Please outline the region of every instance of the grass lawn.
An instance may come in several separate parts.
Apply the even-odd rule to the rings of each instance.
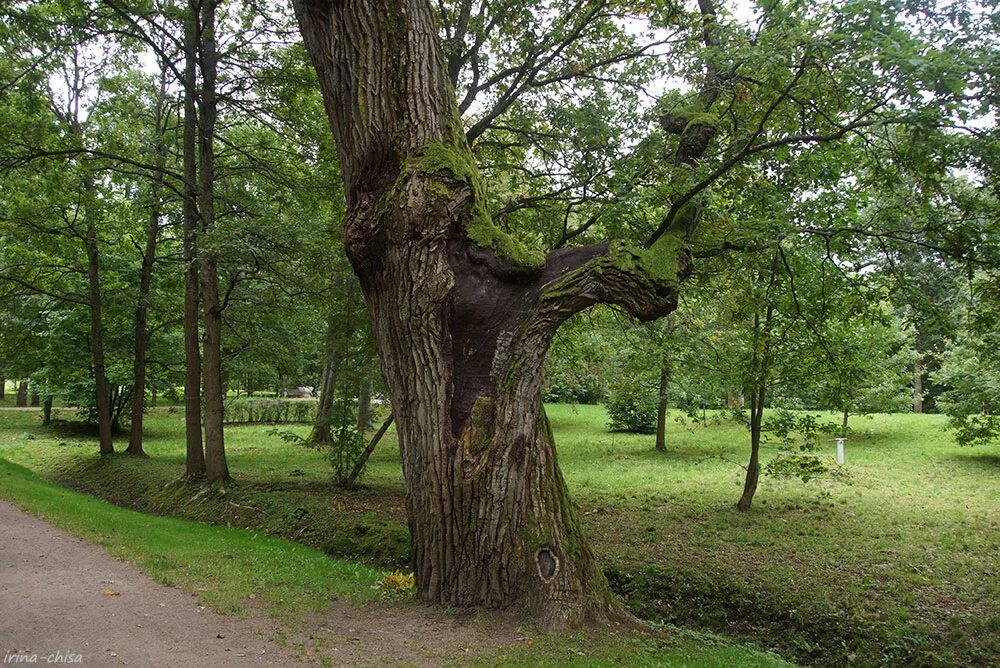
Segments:
[[[586,529],[614,587],[639,616],[752,641],[803,663],[823,665],[991,665],[1000,660],[1000,474],[1000,450],[954,446],[939,415],[894,415],[852,419],[845,480],[780,480],[764,477],[750,513],[735,512],[748,446],[746,429],[729,421],[691,429],[670,421],[667,453],[654,453],[652,437],[608,433],[601,407],[554,405],[548,407],[567,484],[582,510]],[[346,493],[330,486],[330,469],[322,453],[286,443],[268,427],[235,427],[227,430],[227,450],[237,483],[226,490],[197,494],[177,479],[183,469],[183,418],[178,410],[158,409],[148,417],[147,461],[123,457],[98,458],[93,438],[41,428],[36,412],[0,411],[0,455],[55,481],[146,512],[211,521],[282,536],[379,569],[405,565],[407,545],[399,458],[391,432],[374,455],[361,490]],[[765,464],[778,447],[764,447]],[[531,662],[513,652],[505,660]],[[657,665],[655,651],[646,665]]]
[[[129,562],[162,583],[198,594],[199,600],[221,612],[242,614],[249,600],[285,624],[294,633],[305,616],[326,611],[333,597],[361,604],[384,598],[377,585],[384,574],[364,565],[330,557],[317,550],[292,542],[254,532],[176,518],[146,515],[58,486],[28,469],[0,458],[0,497],[87,541],[103,546],[112,555]],[[475,665],[646,666],[742,668],[789,668],[793,665],[752,647],[735,645],[717,638],[675,629],[641,638],[612,633],[555,635],[530,633],[531,645],[489,649],[463,657],[463,663]],[[325,665],[334,665],[334,659],[324,653],[324,644],[312,648]],[[379,625],[379,608],[366,615],[368,624]],[[455,655],[449,650],[435,657],[446,662]]]

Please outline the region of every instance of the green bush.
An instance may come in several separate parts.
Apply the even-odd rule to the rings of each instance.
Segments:
[[[229,424],[250,423],[265,423],[270,424],[293,423],[310,423],[315,420],[317,411],[318,401],[314,399],[241,398],[239,398],[227,400],[225,407],[225,422]]]
[[[639,382],[626,385],[622,385],[612,390],[606,405],[610,417],[609,425],[610,431],[649,434],[656,432],[658,402],[659,404],[658,392],[654,387]]]

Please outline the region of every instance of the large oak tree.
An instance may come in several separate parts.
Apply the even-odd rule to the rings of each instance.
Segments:
[[[638,174],[662,179],[658,221],[648,224],[643,246],[616,241],[562,248],[572,236],[565,223],[555,250],[535,254],[495,222],[470,144],[509,108],[517,92],[593,71],[588,63],[564,63],[559,56],[567,47],[559,38],[546,56],[546,38],[525,39],[525,61],[502,72],[508,78],[467,131],[460,117],[483,84],[474,45],[466,51],[471,2],[439,8],[449,44],[441,48],[438,18],[427,0],[293,0],[297,18],[315,68],[339,152],[348,208],[344,242],[364,293],[396,418],[403,462],[417,588],[424,601],[520,609],[550,628],[618,617],[618,608],[588,547],[558,466],[553,438],[540,399],[542,363],[554,335],[566,318],[597,303],[614,304],[642,321],[661,317],[675,309],[680,280],[690,271],[694,231],[718,250],[753,247],[730,228],[727,217],[705,215],[712,186],[767,177],[759,158],[777,152],[789,159],[830,143],[863,135],[872,153],[893,154],[892,127],[936,128],[967,100],[955,87],[966,78],[970,62],[921,47],[957,22],[969,25],[969,15],[926,18],[919,6],[914,30],[878,3],[853,3],[839,11],[823,4],[814,10],[766,3],[755,25],[720,40],[713,2],[701,0],[692,16],[671,2],[646,8],[666,25],[684,24],[689,37],[667,61],[692,82],[689,91],[665,100],[660,120],[661,150],[637,147]],[[846,169],[835,157],[802,179],[814,193]],[[615,3],[592,2],[575,9],[606,17]],[[481,11],[474,22],[483,34],[489,33]],[[466,94],[456,97],[455,85],[466,85]]]

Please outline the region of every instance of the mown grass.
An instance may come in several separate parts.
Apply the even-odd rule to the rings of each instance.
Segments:
[[[56,526],[106,549],[113,556],[129,562],[161,583],[198,594],[202,602],[225,614],[243,614],[247,603],[254,600],[278,618],[327,609],[332,598],[339,597],[359,603],[378,598],[377,584],[381,578],[381,572],[356,563],[332,558],[315,549],[256,532],[206,524],[172,517],[150,517],[56,485],[23,467],[0,458],[0,497]]]
[[[384,597],[377,590],[382,573],[359,564],[329,557],[315,549],[255,532],[169,517],[148,516],[56,485],[28,469],[0,458],[0,497],[35,515],[106,550],[112,555],[129,562],[158,581],[198,595],[200,601],[223,613],[244,613],[250,601],[294,629],[305,614],[325,611],[335,596],[360,604]],[[528,647],[501,648],[466,657],[461,663],[474,665],[629,666],[696,666],[784,668],[793,665],[752,647],[733,645],[715,637],[678,631],[642,638],[614,634],[534,635]],[[325,665],[331,660],[319,647],[318,652]],[[209,488],[201,493],[216,494],[218,490]],[[371,616],[372,624],[379,624],[377,615]],[[449,656],[437,657],[446,662]]]
[[[670,421],[667,453],[654,453],[651,437],[608,433],[600,406],[548,406],[568,487],[583,511],[585,527],[612,583],[634,612],[649,619],[722,633],[778,650],[785,656],[815,665],[992,665],[1000,658],[1000,585],[996,576],[1000,551],[1000,453],[987,449],[963,449],[952,444],[940,416],[894,415],[852,419],[853,432],[847,446],[847,481],[762,479],[754,508],[748,514],[735,512],[748,446],[745,428],[722,419],[708,427],[689,427]],[[183,462],[182,414],[159,409],[148,419],[147,461],[124,457],[98,458],[93,440],[41,429],[34,413],[0,413],[0,453],[57,481],[145,511],[222,522],[279,535],[384,569],[406,563],[407,540],[398,454],[391,434],[375,453],[362,490],[347,493],[334,488],[322,453],[287,444],[263,426],[227,429],[230,466],[238,481],[224,495],[193,495],[175,483]],[[779,448],[766,446],[765,464]]]

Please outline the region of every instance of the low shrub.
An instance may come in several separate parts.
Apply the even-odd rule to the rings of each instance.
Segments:
[[[658,405],[659,401],[658,392],[655,388],[639,382],[631,384],[623,385],[613,389],[606,405],[609,415],[609,430],[617,432],[627,432],[643,434],[650,434],[656,431]]]

